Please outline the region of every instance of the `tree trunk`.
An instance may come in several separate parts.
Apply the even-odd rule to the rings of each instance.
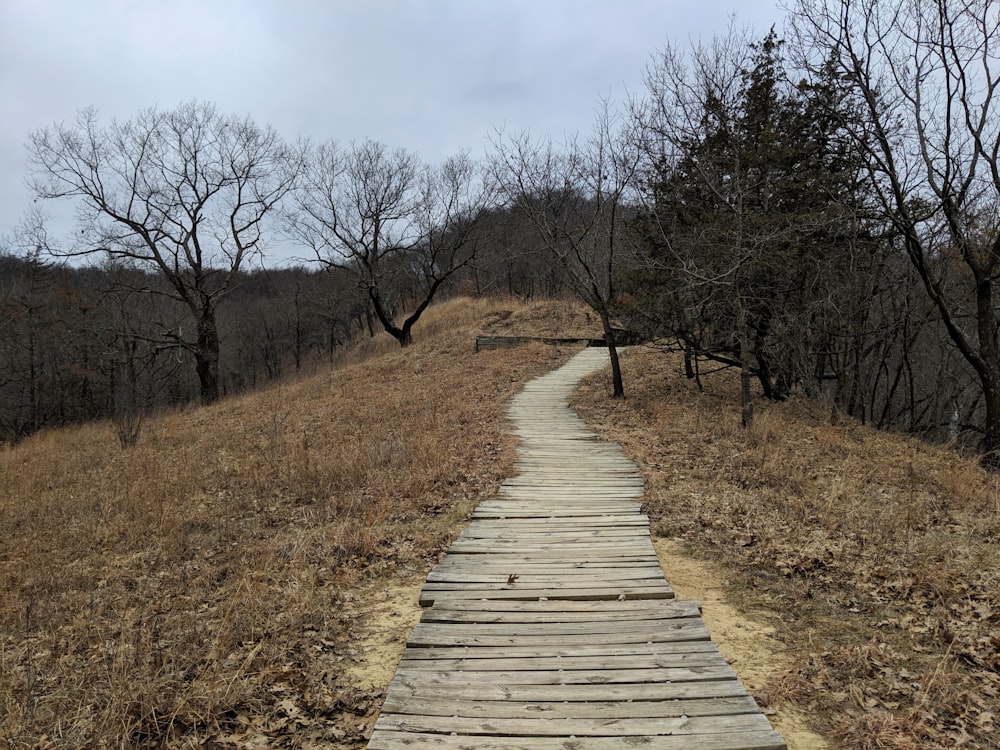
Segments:
[[[397,326],[389,319],[380,314],[378,314],[384,330],[392,336],[399,344],[401,348],[407,347],[413,342],[412,333],[412,325],[405,325],[402,327]]]
[[[754,411],[751,390],[751,382],[753,374],[750,362],[750,350],[749,334],[747,327],[744,307],[741,298],[738,302],[738,321],[741,375],[741,423],[744,428],[749,428],[753,423]]]
[[[211,305],[207,305],[202,311],[197,323],[197,340],[195,352],[196,368],[200,384],[200,394],[202,403],[209,404],[219,399],[219,363],[220,345],[214,309]]]
[[[695,379],[695,372],[693,364],[693,359],[692,348],[689,344],[685,344],[683,352],[685,373],[685,377],[688,379]]]
[[[364,313],[364,325],[367,329],[368,335],[371,339],[376,335],[375,324],[372,308],[369,306],[365,306]]]
[[[983,445],[984,454],[981,462],[984,467],[994,471],[1000,471],[1000,380],[982,378],[986,407],[986,414]]]
[[[997,335],[998,323],[994,298],[994,281],[995,265],[991,264],[985,269],[978,264],[969,263],[976,277],[977,322],[981,365],[977,370],[982,384],[986,407],[982,465],[991,470],[1000,472],[1000,342]],[[1000,247],[1000,238],[990,248],[994,258]]]
[[[607,345],[612,369],[613,391],[612,398],[624,398],[624,391],[622,373],[617,348],[615,341],[615,332],[611,325],[610,319],[606,311],[601,311],[600,315]]]
[[[393,320],[392,315],[383,304],[375,288],[371,287],[369,291],[369,298],[375,313],[384,330],[397,340],[402,349],[412,344],[412,327],[423,308],[423,305],[416,314],[407,320],[402,328],[396,325]]]

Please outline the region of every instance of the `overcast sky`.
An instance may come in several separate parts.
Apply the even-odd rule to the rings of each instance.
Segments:
[[[479,157],[495,127],[561,136],[588,130],[599,95],[621,100],[628,92],[641,93],[643,70],[653,54],[669,42],[681,43],[725,32],[730,14],[762,35],[783,17],[773,0],[357,0],[0,0],[0,236],[8,236],[32,201],[25,182],[25,141],[31,131],[74,118],[82,107],[96,106],[101,122],[129,118],[152,104],[165,109],[193,99],[215,102],[221,112],[250,116],[261,125],[272,125],[287,138],[355,140],[370,138],[414,150],[431,163],[466,148]],[[68,215],[68,210],[51,207],[51,213]]]

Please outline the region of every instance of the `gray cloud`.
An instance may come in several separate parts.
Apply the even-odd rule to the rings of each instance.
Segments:
[[[24,180],[24,144],[30,131],[74,118],[80,108],[95,106],[102,120],[129,118],[147,106],[169,107],[191,99],[215,101],[223,112],[246,114],[292,138],[356,140],[369,137],[414,150],[434,162],[463,148],[480,154],[493,128],[524,129],[557,137],[588,129],[598,96],[640,91],[643,70],[651,55],[668,41],[724,33],[731,11],[762,33],[781,17],[772,0],[626,0],[615,3],[592,0],[163,0],[147,3],[121,0],[0,0],[0,164],[0,234],[8,234],[31,202]]]

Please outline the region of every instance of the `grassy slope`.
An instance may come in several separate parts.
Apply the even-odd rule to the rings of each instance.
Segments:
[[[769,621],[793,658],[793,666],[773,675],[762,699],[774,703],[790,701],[806,708],[820,730],[847,748],[1000,747],[1000,478],[983,472],[976,462],[905,436],[881,433],[845,419],[831,419],[830,411],[800,399],[780,404],[759,403],[755,426],[748,432],[739,427],[738,375],[722,373],[705,379],[704,393],[684,378],[680,360],[638,350],[626,358],[626,401],[612,402],[603,397],[607,387],[599,375],[578,394],[575,406],[609,438],[620,442],[641,467],[647,480],[646,504],[657,534],[681,540],[694,555],[725,564],[730,598]]]
[[[108,423],[42,433],[0,454],[0,747],[193,746],[208,739],[218,746],[357,747],[378,708],[378,689],[352,684],[350,668],[358,661],[359,626],[373,585],[425,574],[476,500],[493,491],[511,467],[514,440],[503,434],[503,407],[524,380],[557,366],[569,353],[541,345],[473,355],[474,336],[480,332],[544,334],[575,328],[590,336],[594,323],[563,305],[459,300],[430,309],[416,329],[416,344],[403,352],[384,339],[364,343],[352,364],[211,406],[172,413],[148,421],[138,446],[122,453]]]
[[[477,332],[559,335],[594,334],[596,322],[563,306],[464,300],[432,308],[417,329],[416,346],[400,353],[387,341],[366,342],[352,364],[293,383],[149,421],[138,447],[122,453],[106,423],[45,433],[0,454],[0,747],[108,745],[193,746],[207,739],[219,747],[359,747],[381,700],[379,684],[358,678],[358,668],[379,656],[366,650],[367,612],[389,609],[388,589],[420,580],[457,529],[468,509],[509,471],[514,442],[503,434],[502,407],[525,379],[556,366],[568,353],[539,346],[471,354]],[[800,402],[760,405],[757,426],[747,434],[738,428],[736,383],[723,374],[707,380],[704,394],[680,376],[679,362],[635,351],[626,358],[627,400],[606,400],[607,376],[599,373],[581,392],[576,406],[639,461],[649,484],[647,503],[656,532],[726,565],[731,599],[773,623],[794,663],[772,677],[761,700],[805,706],[825,732],[849,748],[988,747],[1000,745],[994,713],[998,704],[1000,490],[974,463],[908,438],[875,432]]]

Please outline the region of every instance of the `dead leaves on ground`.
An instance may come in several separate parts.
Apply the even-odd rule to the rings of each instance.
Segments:
[[[647,480],[646,509],[659,532],[688,542],[695,553],[726,561],[730,576],[730,597],[757,611],[764,609],[796,660],[793,668],[774,676],[765,690],[770,701],[790,700],[807,709],[819,728],[846,748],[908,750],[955,747],[1000,747],[1000,479],[985,474],[976,462],[905,436],[884,434],[844,419],[831,426],[828,412],[803,401],[758,405],[757,423],[749,433],[739,429],[739,383],[721,375],[706,381],[704,393],[683,378],[682,364],[651,353],[635,352],[625,361],[627,400],[608,401],[597,383],[588,384],[574,402],[588,419],[638,461]]]

